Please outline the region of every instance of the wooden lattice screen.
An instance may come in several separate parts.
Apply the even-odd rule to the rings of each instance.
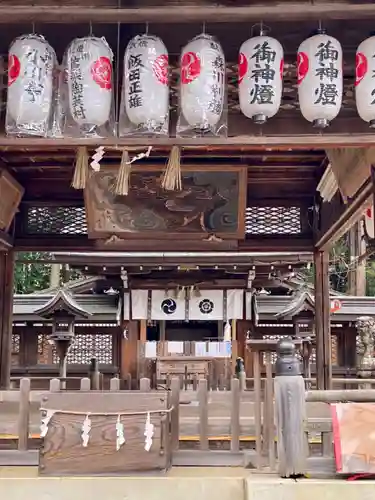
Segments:
[[[68,354],[68,364],[89,364],[92,358],[96,358],[99,364],[106,364],[110,365],[114,364],[114,343],[113,334],[104,333],[88,334],[77,334]],[[48,336],[43,334],[38,334],[38,364],[57,364],[59,360],[55,347],[48,342]]]

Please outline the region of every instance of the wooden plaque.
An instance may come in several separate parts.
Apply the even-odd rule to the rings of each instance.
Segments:
[[[169,441],[169,413],[163,415],[158,413],[151,414],[151,423],[155,426],[152,446],[149,452],[144,449],[145,441],[144,431],[147,411],[166,410],[168,403],[165,393],[156,394],[128,391],[101,393],[88,392],[84,393],[78,392],[54,393],[46,393],[47,401],[43,407],[55,410],[78,411],[82,414],[56,412],[50,420],[47,434],[44,439],[40,457],[39,471],[41,475],[55,476],[66,475],[119,475],[156,470],[165,470],[169,468],[171,459]],[[124,415],[120,418],[124,426],[125,443],[117,452],[116,447],[116,425],[117,417],[113,415],[95,415],[95,412],[146,412],[138,415]],[[87,448],[82,446],[81,429],[86,413],[90,413],[91,426],[90,437]]]
[[[125,196],[115,196],[114,191],[118,169],[106,168],[91,174],[85,192],[85,202],[89,238],[109,238],[113,236],[125,238],[142,239],[149,238],[161,240],[166,239],[205,239],[211,234],[223,239],[243,239],[245,235],[245,215],[247,188],[247,170],[241,167],[227,166],[212,167],[184,166],[182,172],[182,191],[165,191],[161,187],[162,168],[158,167],[148,167],[147,171],[135,167],[131,174],[129,195]]]
[[[5,170],[0,170],[0,230],[8,231],[22,198],[24,191],[23,187]]]

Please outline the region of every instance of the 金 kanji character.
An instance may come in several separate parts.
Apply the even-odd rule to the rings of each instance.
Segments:
[[[270,85],[262,85],[256,84],[250,93],[252,97],[251,104],[257,103],[262,104],[271,104],[273,103],[274,91],[273,87]]]
[[[327,84],[321,83],[319,88],[315,89],[315,95],[317,95],[317,98],[314,104],[331,105],[336,105],[336,98],[338,97],[338,93],[336,84]]]
[[[266,41],[262,44],[258,44],[254,47],[255,51],[252,56],[252,59],[255,59],[257,64],[261,62],[265,62],[269,64],[275,61],[276,53],[276,51],[272,50],[272,49],[267,41]]]

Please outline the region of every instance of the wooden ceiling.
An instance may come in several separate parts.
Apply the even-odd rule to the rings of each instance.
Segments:
[[[183,149],[182,154],[183,161],[181,165],[204,165],[208,168],[218,165],[241,165],[248,170],[248,198],[254,200],[277,198],[307,199],[312,201],[317,185],[326,165],[326,156],[323,150],[301,150],[295,151],[277,150],[263,151],[246,148],[236,149],[216,150],[212,147],[208,152],[197,149]],[[54,201],[83,200],[82,192],[71,188],[71,181],[73,174],[75,150],[71,148],[48,150],[21,149],[11,148],[0,148],[0,161],[7,169],[25,188],[24,202],[43,201]],[[154,148],[149,159],[138,162],[133,168],[138,169],[145,169],[149,165],[160,165],[160,170],[164,168],[169,151],[161,148]],[[120,161],[120,153],[115,151],[107,151],[101,168],[112,165],[118,165]]]

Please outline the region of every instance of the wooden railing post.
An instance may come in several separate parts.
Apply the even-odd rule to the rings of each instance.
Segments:
[[[26,378],[22,378],[20,382],[20,398],[19,402],[18,425],[18,451],[26,451],[28,448],[29,426],[30,402],[30,379]]]
[[[208,433],[208,385],[206,379],[200,379],[199,382],[198,394],[199,408],[199,417],[200,439],[200,450],[209,450]]]
[[[239,452],[240,438],[240,394],[241,396],[240,387],[240,382],[238,378],[233,378],[231,381],[231,452]]]
[[[281,477],[296,477],[305,475],[306,471],[307,453],[304,423],[306,419],[305,391],[304,380],[301,374],[301,368],[295,352],[295,346],[293,340],[287,338],[280,341],[277,348],[278,358],[276,363],[275,390],[275,399],[277,434],[277,445],[279,465],[279,473]]]
[[[150,392],[151,388],[151,382],[149,378],[141,378],[140,381],[140,392]]]
[[[171,383],[171,395],[170,402],[173,407],[171,414],[171,440],[172,452],[179,449],[179,413],[180,391],[180,382],[179,378],[172,378]]]

